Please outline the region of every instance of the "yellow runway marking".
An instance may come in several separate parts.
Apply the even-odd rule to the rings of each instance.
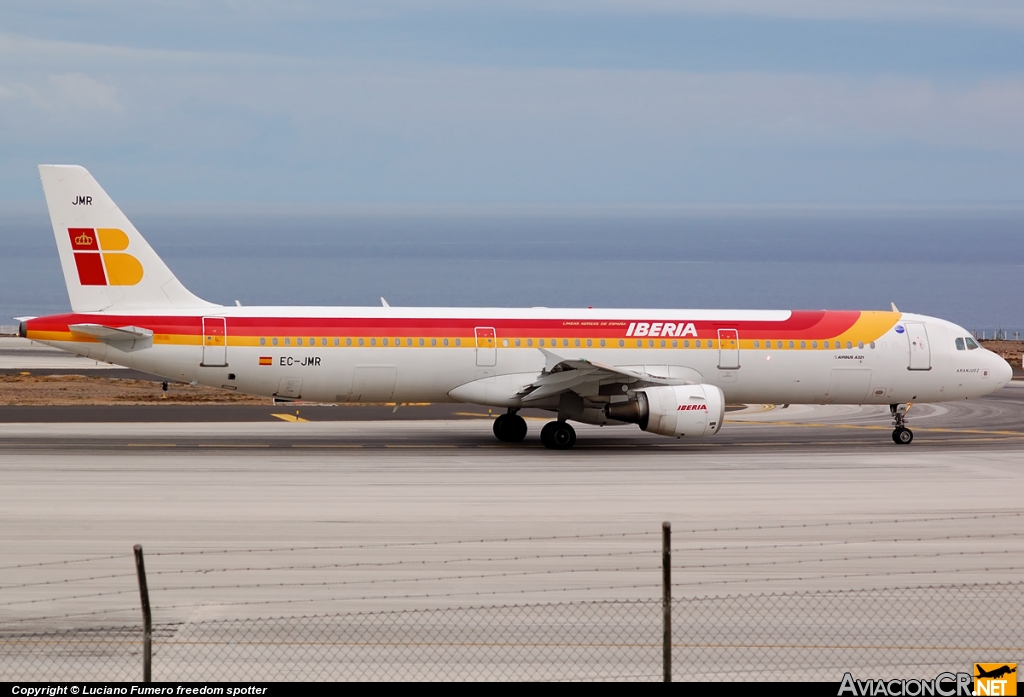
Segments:
[[[271,415],[284,421],[293,422],[308,422],[308,419],[301,418],[297,415],[280,413],[271,414]]]
[[[767,426],[785,426],[866,430],[892,430],[892,425],[835,424],[808,422],[749,422],[726,419],[726,423]],[[969,434],[1007,436],[1024,438],[1024,432],[1018,431],[994,431],[974,429],[936,428],[926,428],[914,427],[913,431],[921,433],[936,433]]]
[[[441,444],[423,444],[419,445],[385,445],[386,448],[404,449],[413,448],[457,448],[457,445]]]
[[[292,444],[291,447],[296,448],[363,448],[364,446],[360,444],[324,444],[320,445]]]
[[[244,444],[198,444],[197,447],[204,448],[237,448],[241,449],[256,448],[269,448],[270,444],[250,444],[252,445]]]

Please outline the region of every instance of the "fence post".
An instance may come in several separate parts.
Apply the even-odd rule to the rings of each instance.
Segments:
[[[671,602],[672,598],[671,587],[671,523],[666,521],[662,525],[663,598],[663,682],[672,682],[671,631]]]
[[[143,682],[152,682],[151,668],[152,650],[152,617],[145,571],[142,546],[138,544],[133,546],[138,579],[144,624],[143,663]]]

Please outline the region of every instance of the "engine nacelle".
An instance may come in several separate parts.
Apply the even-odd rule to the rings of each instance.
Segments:
[[[696,385],[664,386],[645,388],[637,391],[635,400],[606,405],[606,414],[610,419],[630,423],[636,423],[645,431],[673,437],[713,435],[720,430],[724,417],[725,400],[723,392],[717,386],[706,384]]]

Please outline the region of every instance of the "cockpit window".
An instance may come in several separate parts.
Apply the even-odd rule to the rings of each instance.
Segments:
[[[980,348],[980,347],[974,339],[968,336],[965,340],[967,345],[968,350],[972,350]]]
[[[956,349],[961,351],[966,349],[965,348],[965,343],[963,338],[956,338],[955,342],[956,346]]]

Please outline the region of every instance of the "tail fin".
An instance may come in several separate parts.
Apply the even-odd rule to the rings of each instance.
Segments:
[[[185,288],[85,168],[72,165],[40,165],[39,170],[72,308],[76,312],[160,310],[189,309],[216,306],[195,296]]]

